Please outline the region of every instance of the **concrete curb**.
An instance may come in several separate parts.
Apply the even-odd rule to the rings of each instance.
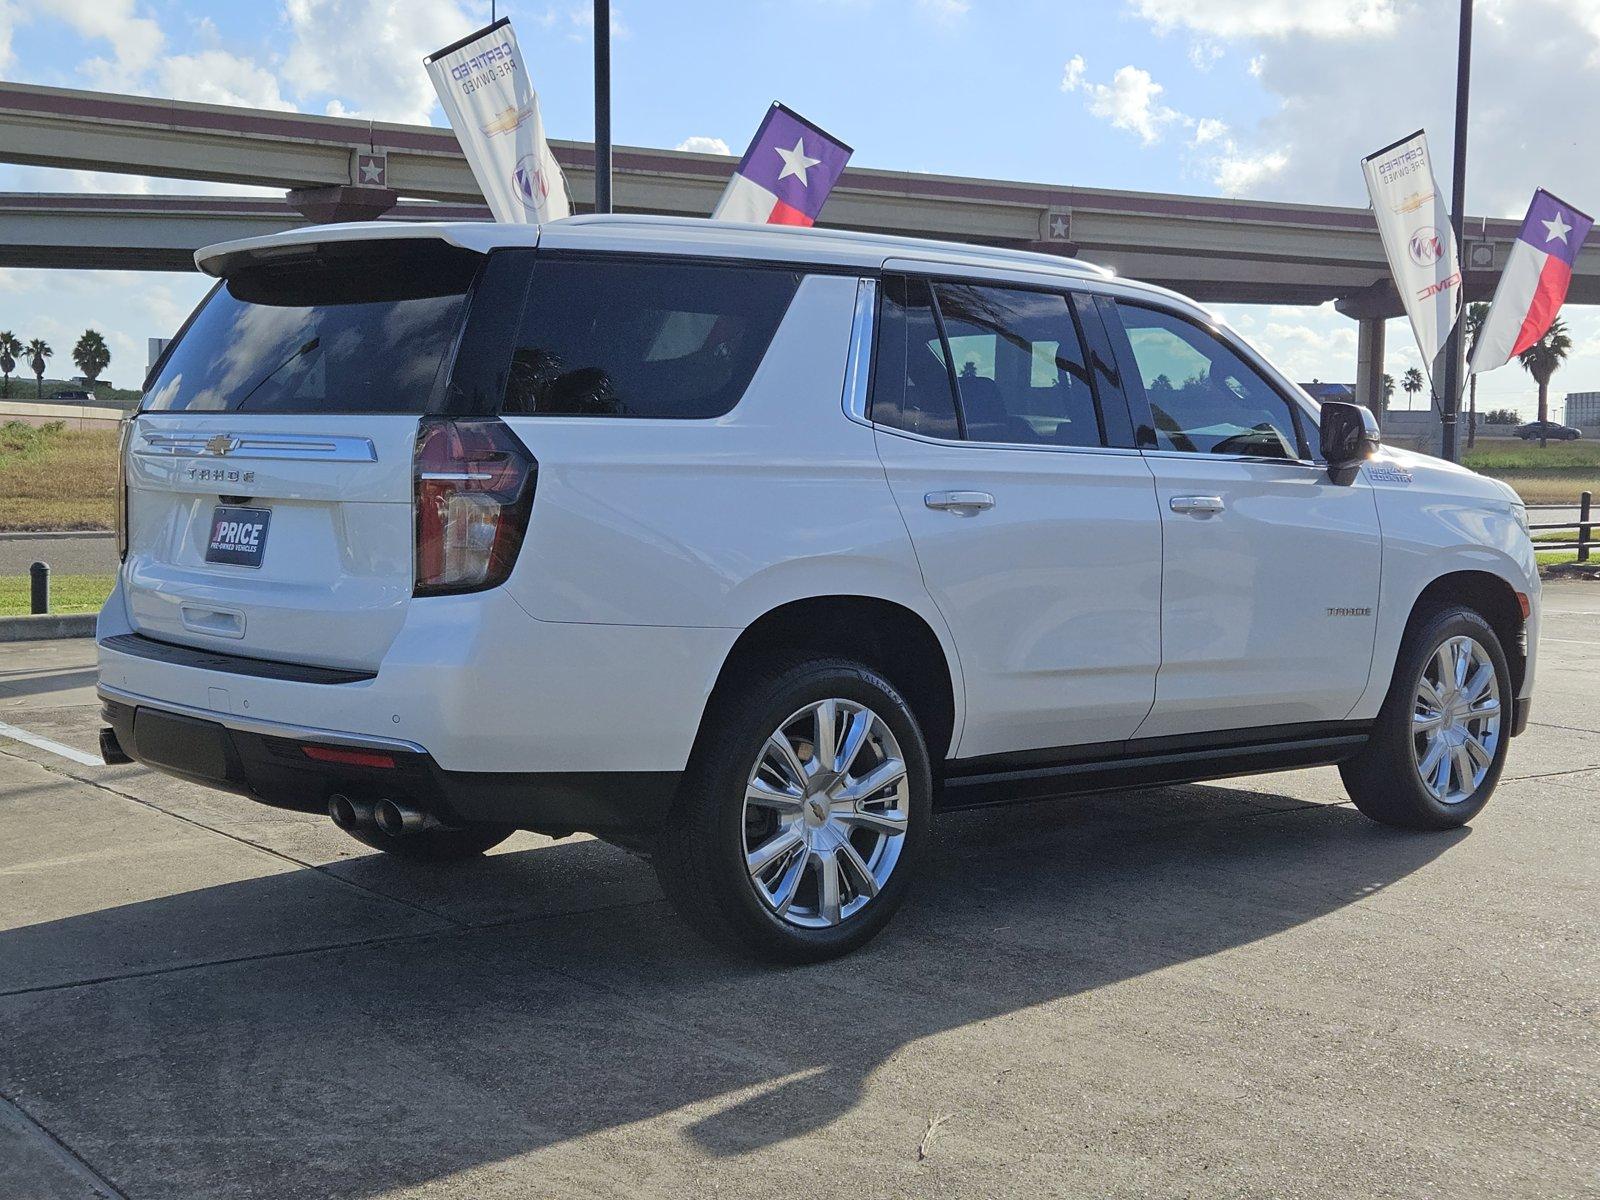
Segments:
[[[115,537],[115,530],[90,530],[50,531],[22,531],[0,532],[0,541],[50,540],[55,539],[78,539],[83,538],[94,539]]]
[[[97,613],[53,614],[0,617],[0,642],[89,637],[94,635],[97,618]]]

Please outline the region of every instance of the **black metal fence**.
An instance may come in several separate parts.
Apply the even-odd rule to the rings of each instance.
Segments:
[[[1594,541],[1594,526],[1591,520],[1592,492],[1585,491],[1580,494],[1577,505],[1578,517],[1576,521],[1530,522],[1529,530],[1535,537],[1535,547],[1538,552],[1575,549],[1577,562],[1584,563],[1590,561],[1590,551]],[[1566,511],[1574,507],[1570,504],[1527,505],[1530,516],[1541,511]],[[1547,532],[1563,533],[1575,530],[1575,537],[1569,540],[1542,540],[1538,535]]]

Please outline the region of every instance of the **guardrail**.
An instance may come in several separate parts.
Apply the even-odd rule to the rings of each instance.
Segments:
[[[1542,531],[1553,532],[1562,532],[1575,529],[1578,533],[1573,541],[1548,541],[1536,540],[1535,547],[1538,551],[1576,549],[1578,562],[1585,563],[1589,561],[1591,547],[1594,542],[1594,525],[1591,519],[1592,493],[1584,490],[1578,498],[1578,521],[1568,522],[1530,523],[1529,530],[1532,535]],[[1527,505],[1528,513],[1553,510],[1565,511],[1571,508],[1571,504]]]

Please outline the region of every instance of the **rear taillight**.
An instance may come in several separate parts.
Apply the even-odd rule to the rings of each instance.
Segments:
[[[506,425],[496,418],[459,420],[425,420],[419,429],[414,468],[415,524],[415,594],[419,596],[478,591],[499,585],[509,576],[525,535],[536,482],[537,462]]]
[[[125,561],[129,547],[128,520],[127,451],[131,438],[133,418],[127,417],[121,420],[118,427],[117,480],[115,494],[115,531],[116,545],[119,561]]]

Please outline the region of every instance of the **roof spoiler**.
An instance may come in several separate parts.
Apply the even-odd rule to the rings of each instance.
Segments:
[[[323,246],[339,243],[434,239],[477,253],[487,253],[491,248],[506,244],[506,226],[488,222],[439,223],[378,221],[302,227],[278,233],[219,243],[201,248],[195,254],[195,264],[202,272],[221,279],[248,265],[311,254]],[[525,245],[537,246],[540,227],[528,224]]]

